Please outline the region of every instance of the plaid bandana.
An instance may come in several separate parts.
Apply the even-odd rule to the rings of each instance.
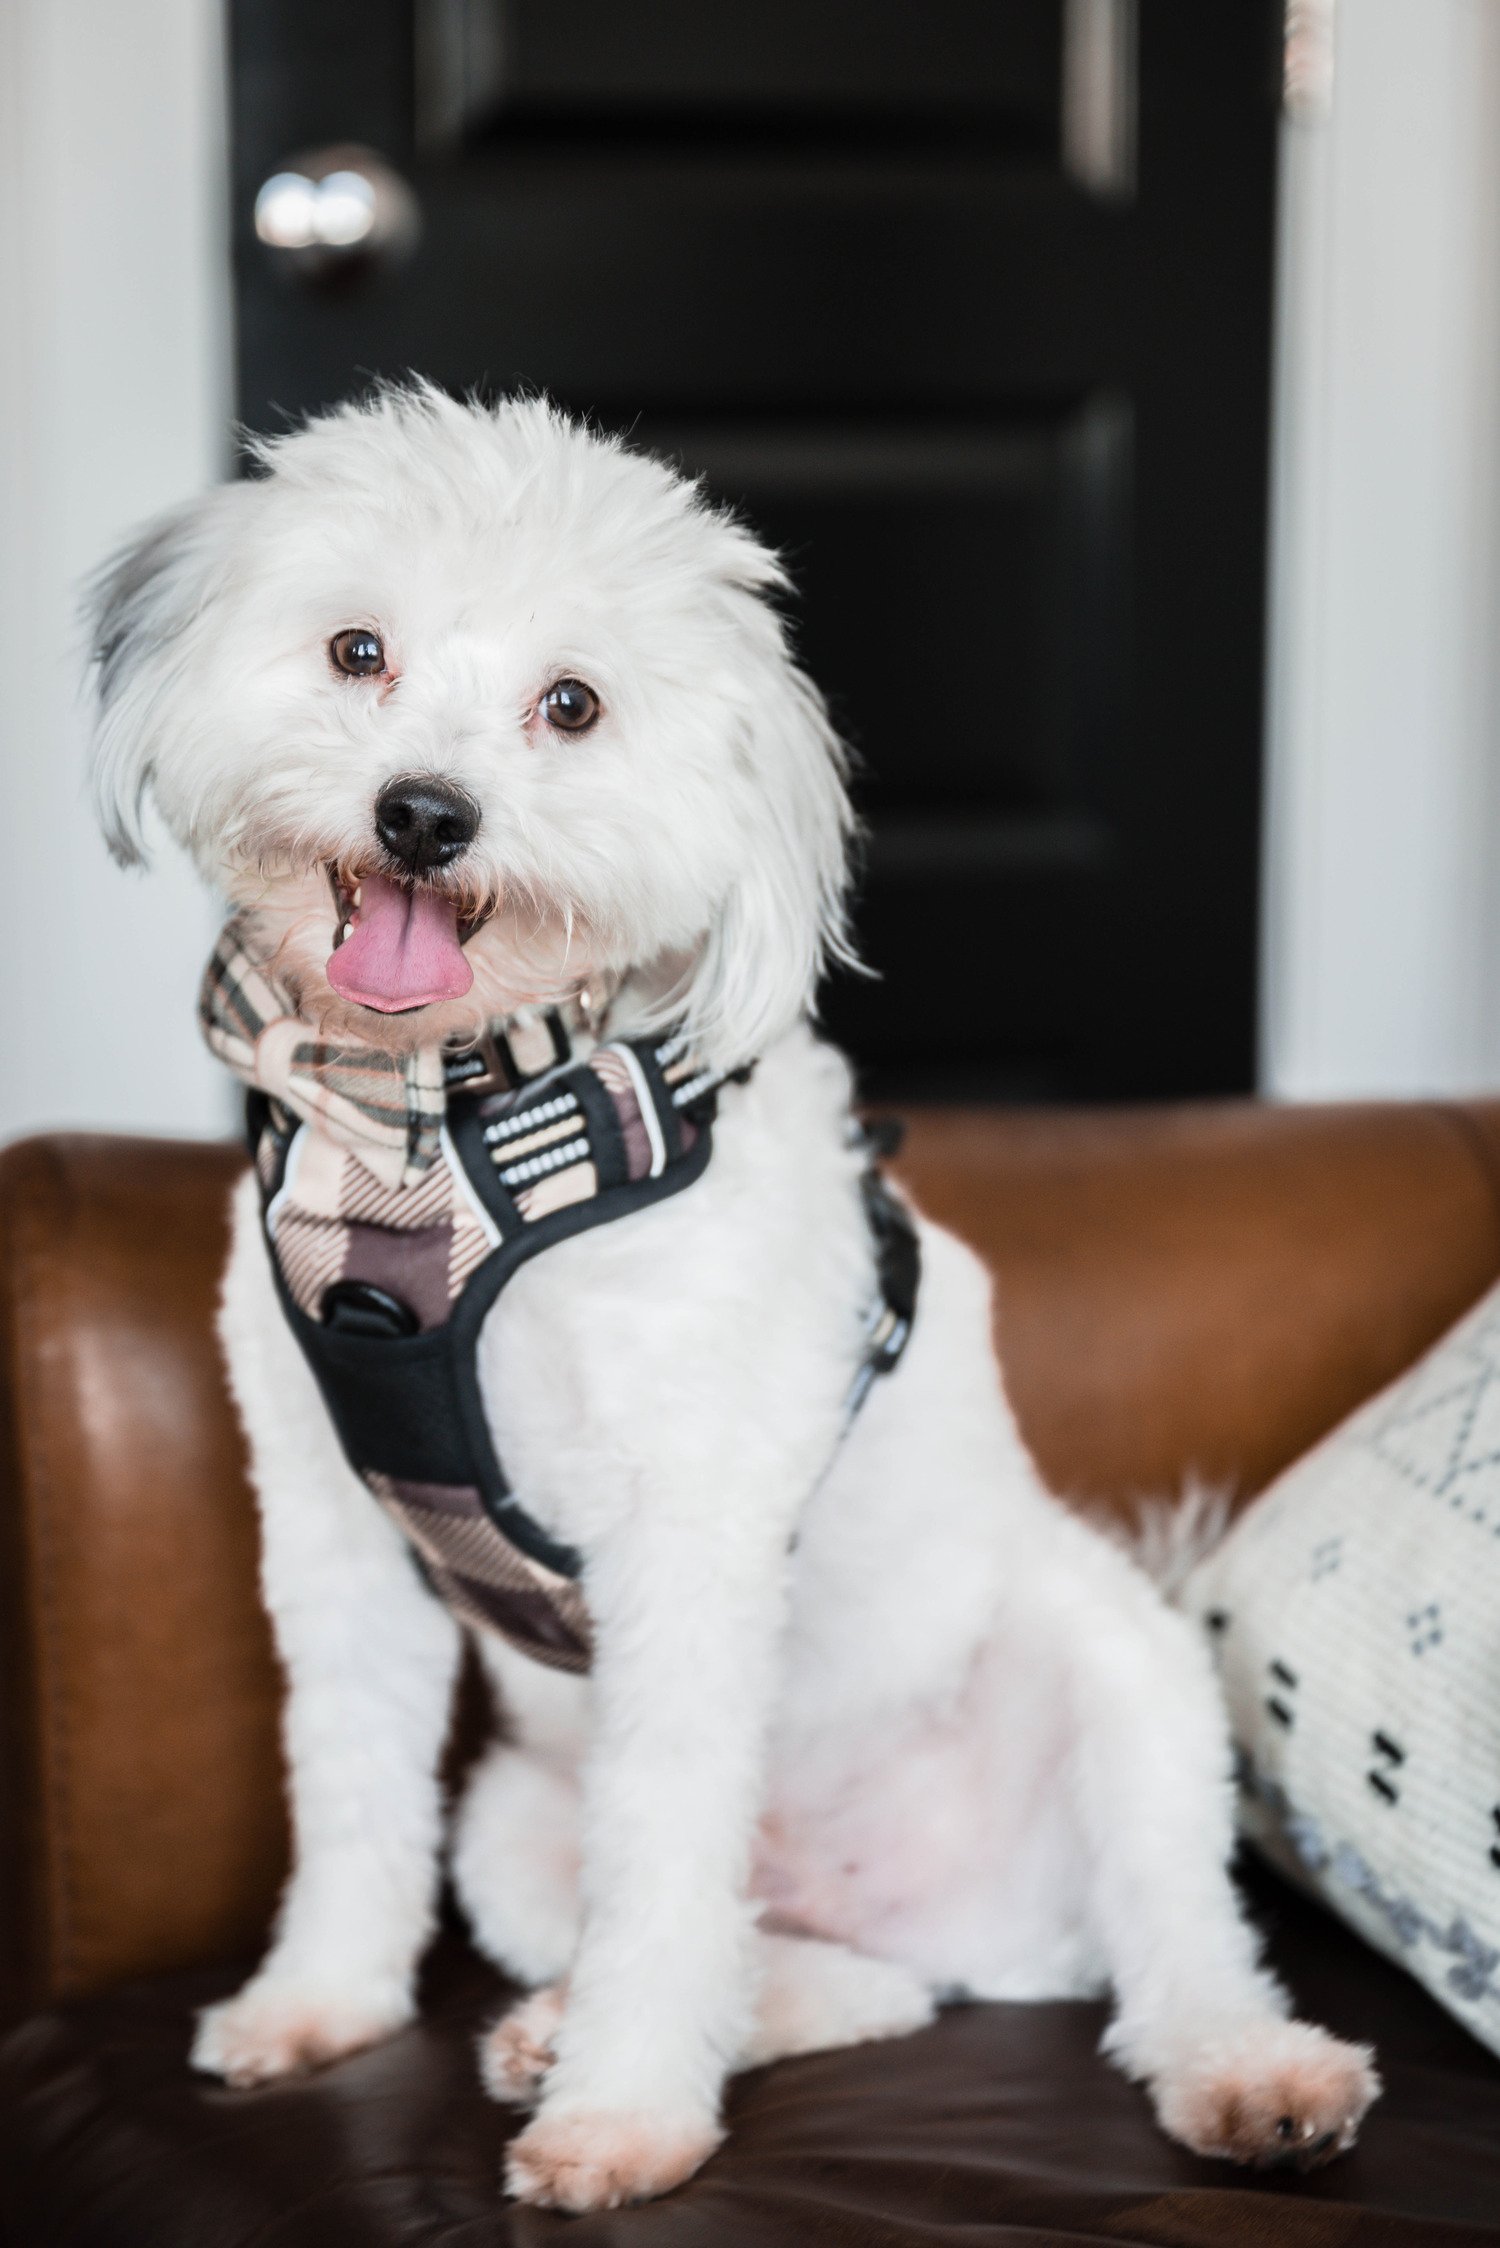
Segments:
[[[200,992],[200,1025],[209,1047],[245,1084],[269,1096],[297,1117],[331,1135],[387,1190],[403,1190],[423,1180],[437,1161],[452,1069],[441,1047],[402,1056],[321,1039],[300,1018],[253,941],[254,913],[240,912],[226,922],[207,967]],[[538,1020],[510,1025],[509,1041],[526,1074],[551,1062],[550,1036]],[[531,1056],[520,1053],[523,1044],[538,1037],[547,1051]]]

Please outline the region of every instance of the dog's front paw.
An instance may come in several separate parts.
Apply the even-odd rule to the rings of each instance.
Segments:
[[[564,2012],[565,1990],[559,1983],[541,1988],[518,2002],[481,2037],[479,2051],[481,2079],[491,2098],[506,2104],[531,2105],[538,2097],[543,2079],[554,2061],[554,2040]]]
[[[1353,2146],[1360,2121],[1381,2090],[1369,2048],[1344,2043],[1312,2024],[1272,2019],[1204,2051],[1189,2066],[1154,2087],[1158,2115],[1164,2129],[1196,2153],[1263,2167],[1315,2168]]]
[[[365,1993],[357,1997],[273,1978],[255,1979],[231,1999],[202,2010],[190,2055],[192,2067],[241,2088],[320,2067],[382,2040],[410,2020],[414,2009],[406,1992]]]
[[[668,2192],[691,2176],[722,2141],[723,2132],[712,2119],[616,2110],[571,2110],[539,2114],[509,2148],[505,2183],[516,2198],[540,2206],[581,2213],[647,2200]]]

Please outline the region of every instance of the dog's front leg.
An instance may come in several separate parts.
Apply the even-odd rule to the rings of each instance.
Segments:
[[[263,1586],[287,1683],[284,1740],[291,1797],[294,1860],[271,1949],[258,1972],[236,1997],[203,2013],[193,2051],[195,2066],[243,2085],[331,2060],[375,2041],[410,2018],[416,1962],[431,1930],[441,1818],[438,1768],[459,1648],[457,1626],[421,1585],[398,1533],[344,1461],[313,1379],[279,1310],[250,1180],[236,1198],[234,1247],[225,1284],[221,1333],[261,1504]]]
[[[540,2110],[510,2151],[508,2185],[521,2199],[580,2212],[662,2194],[691,2174],[718,2143],[720,2086],[750,2027],[753,1919],[746,1894],[784,1589],[786,1519],[749,1476],[704,1462],[691,1494],[654,1486],[628,1495],[617,1531],[591,1545],[587,1588],[596,1631],[593,1731],[585,1769],[581,1938]]]

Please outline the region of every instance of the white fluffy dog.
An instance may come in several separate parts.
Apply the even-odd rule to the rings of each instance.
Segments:
[[[489,2033],[481,2067],[497,2098],[536,2102],[508,2157],[511,2191],[577,2211],[663,2193],[715,2149],[725,2073],[780,2055],[913,2031],[945,1996],[1035,2000],[1114,1992],[1108,2051],[1149,2090],[1164,2129],[1203,2154],[1308,2164],[1348,2146],[1377,2086],[1368,2054],[1288,2016],[1230,1888],[1231,1794],[1225,1722],[1206,1653],[1133,1562],[1048,1495],[1007,1407],[992,1349],[988,1278],[957,1239],[921,1222],[922,1291],[910,1349],[840,1435],[872,1267],[843,1062],[807,1026],[820,965],[837,948],[849,818],[840,748],[765,596],[784,582],[774,557],[676,474],[528,399],[481,411],[418,386],[335,412],[259,450],[259,473],[162,523],[106,571],[96,593],[99,803],[117,849],[132,856],[145,794],[218,887],[257,916],[306,1021],[356,1046],[431,1047],[586,980],[609,998],[609,1033],[682,1020],[715,1064],[759,1066],[723,1092],[711,1166],[686,1193],[557,1246],[518,1273],[485,1325],[480,1366],[498,1453],[538,1522],[582,1551],[597,1655],[585,1680],[478,1636],[508,1727],[473,1775],[451,1839],[451,1874],[478,1944],[533,1992]],[[279,1306],[249,1181],[239,1195],[221,1330],[262,1505],[265,1589],[285,1670],[295,1862],[268,1957],[239,1995],[203,2016],[196,2065],[243,2085],[353,2052],[409,2020],[445,1842],[438,1767],[463,1635],[345,1459]],[[448,965],[461,938],[473,990],[389,1014],[339,993],[329,881],[391,878],[371,807],[393,775],[453,782],[479,811],[473,840],[421,885]]]

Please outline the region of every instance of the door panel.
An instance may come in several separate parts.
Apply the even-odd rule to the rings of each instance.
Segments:
[[[837,979],[826,1012],[878,1091],[1105,1097],[1242,1090],[1252,1083],[1270,291],[1279,6],[1272,0],[569,0],[370,0],[358,20],[330,0],[234,0],[235,208],[241,411],[253,428],[345,394],[370,375],[416,368],[457,391],[530,383],[680,459],[786,552],[799,586],[797,641],[858,752],[867,839],[857,926],[878,981]],[[256,188],[304,151],[352,142],[377,149],[411,182],[422,211],[421,241],[406,259],[348,261],[312,278],[255,239]]]
[[[415,15],[418,137],[461,144],[578,124],[637,140],[734,130],[780,154],[789,128],[815,129],[821,140],[874,128],[883,146],[896,134],[1010,133],[1043,149],[1057,141],[1062,93],[1062,18],[1054,0],[931,0],[764,0],[548,0],[430,0]]]

